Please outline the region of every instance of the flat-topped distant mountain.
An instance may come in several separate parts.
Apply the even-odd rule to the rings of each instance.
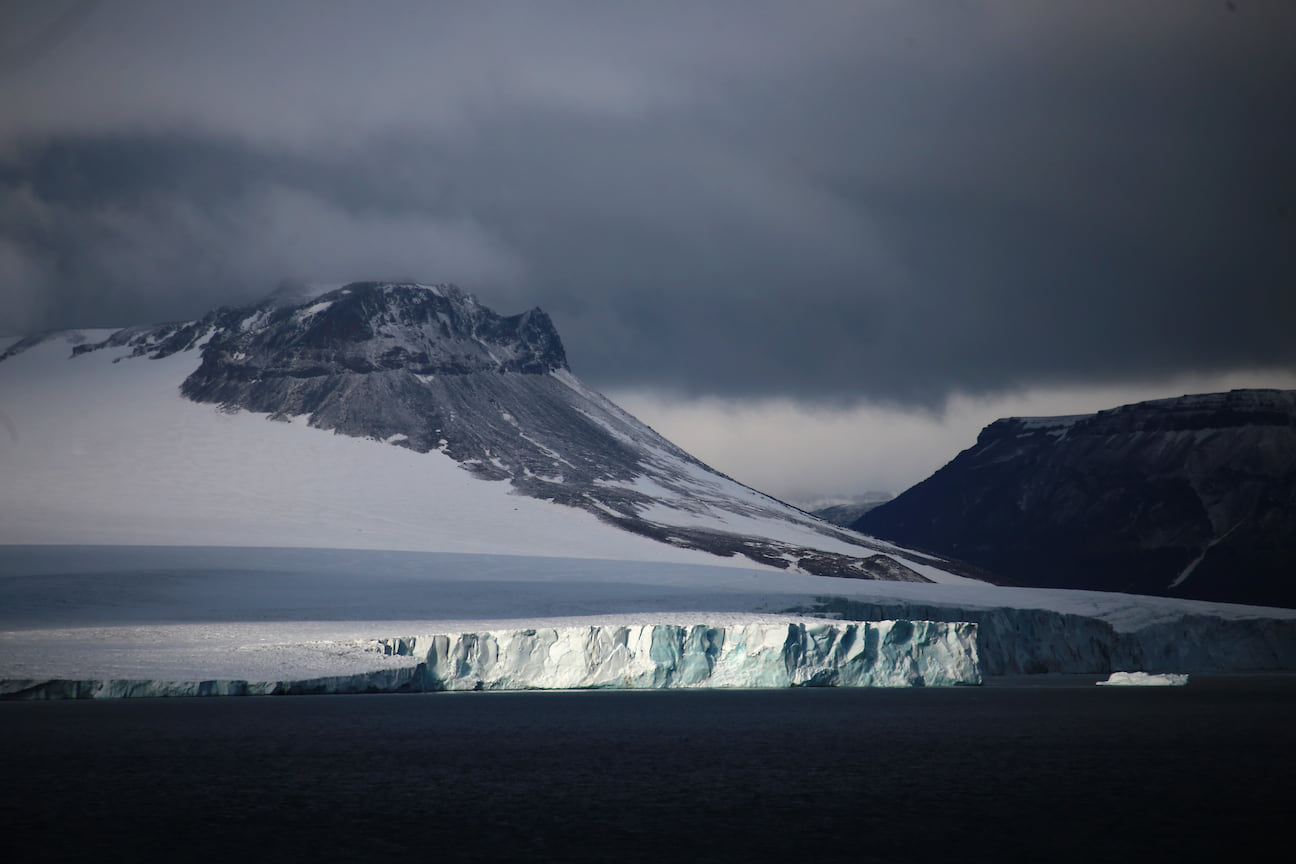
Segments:
[[[1149,401],[1082,416],[1001,419],[984,428],[976,443],[929,478],[853,522],[857,530],[967,561],[1023,585],[1099,589],[1243,603],[1296,606],[1296,391],[1236,390],[1228,392]]]
[[[892,499],[894,495],[884,492],[869,492],[847,499],[833,499],[822,501],[803,507],[806,511],[819,518],[836,525],[848,527],[860,518],[863,514]]]
[[[952,565],[825,523],[715,472],[580,382],[568,368],[563,345],[549,317],[540,309],[501,317],[455,286],[364,282],[314,291],[281,292],[252,305],[215,310],[195,321],[114,331],[61,332],[0,344],[0,410],[9,434],[0,436],[0,543],[104,543],[342,547],[696,560],[698,552],[805,573],[903,581],[943,580]]]

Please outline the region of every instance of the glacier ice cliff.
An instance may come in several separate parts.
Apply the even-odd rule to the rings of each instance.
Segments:
[[[1133,609],[1133,620],[1125,623],[1114,617],[1123,595],[1094,595],[1112,597],[1113,607],[1107,613],[1073,612],[1052,609],[852,599],[824,596],[816,606],[799,610],[859,621],[910,617],[915,619],[974,622],[978,628],[978,654],[984,675],[1051,674],[1104,674],[1123,669],[1139,669],[1155,672],[1212,672],[1296,669],[1296,619],[1275,608],[1271,618],[1262,614],[1267,610],[1256,609],[1256,617],[1232,618],[1205,610],[1198,612],[1175,609],[1167,600],[1156,617],[1147,608]],[[1142,600],[1125,596],[1124,601]]]
[[[896,686],[979,684],[981,680],[974,624],[898,620],[875,622],[799,622],[721,626],[696,625],[591,626],[536,629],[415,637],[388,645],[388,651],[423,656],[428,689],[553,689],[598,688],[655,689],[687,687]]]
[[[347,646],[380,654],[385,659],[408,656],[410,664],[345,675],[283,680],[11,679],[0,682],[0,698],[35,699],[444,691],[453,690],[736,688],[782,688],[794,686],[891,687],[974,685],[982,682],[975,623],[895,620],[874,622],[798,621],[720,626],[704,624],[596,625],[422,635],[372,640]]]

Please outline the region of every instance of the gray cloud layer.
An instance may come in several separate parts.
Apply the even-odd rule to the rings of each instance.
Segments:
[[[937,404],[951,393],[1270,366],[1296,368],[1296,100],[1296,7],[1284,2],[1020,3],[442,4],[109,3],[0,12],[0,159],[0,331],[174,319],[264,294],[283,278],[455,280],[505,313],[540,304],[556,318],[576,371],[599,387],[652,387],[693,393]]]

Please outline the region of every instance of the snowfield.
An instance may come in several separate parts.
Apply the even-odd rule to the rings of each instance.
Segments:
[[[335,434],[308,426],[306,416],[271,421],[266,415],[193,402],[179,396],[179,385],[201,362],[199,347],[159,359],[133,355],[129,347],[104,348],[72,356],[75,346],[103,342],[114,330],[59,334],[0,361],[0,544],[259,546],[511,554],[760,567],[748,557],[715,555],[654,540],[599,519],[591,511],[517,493],[506,481],[483,481],[444,453],[419,453],[393,443]],[[896,546],[836,528],[649,443],[632,441],[649,473],[683,478],[684,489],[665,487],[650,476],[599,485],[640,491],[657,501],[639,516],[658,526],[716,530],[859,558],[881,550],[923,577],[943,583],[973,582]],[[641,424],[564,370],[551,376],[605,412],[599,425],[614,419],[631,431]],[[868,542],[868,548],[842,541],[844,535]]]
[[[197,350],[157,360],[130,356],[130,349],[103,349],[72,358],[69,338],[54,338],[0,362],[0,451],[0,544],[220,545],[420,550],[719,563],[724,559],[664,545],[614,528],[579,510],[510,493],[508,483],[479,480],[442,454],[419,454],[407,449],[309,428],[303,418],[277,422],[248,412],[229,413],[181,398],[178,384],[200,363]],[[84,331],[81,340],[99,342],[114,331]]]

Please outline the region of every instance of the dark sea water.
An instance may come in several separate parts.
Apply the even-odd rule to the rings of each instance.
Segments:
[[[1087,679],[1016,679],[957,689],[502,693],[146,700],[0,704],[0,828],[6,860],[415,861],[980,861],[1247,860],[1277,841],[1286,846],[1296,823],[1296,676],[1194,677],[1188,688],[1100,688]]]

